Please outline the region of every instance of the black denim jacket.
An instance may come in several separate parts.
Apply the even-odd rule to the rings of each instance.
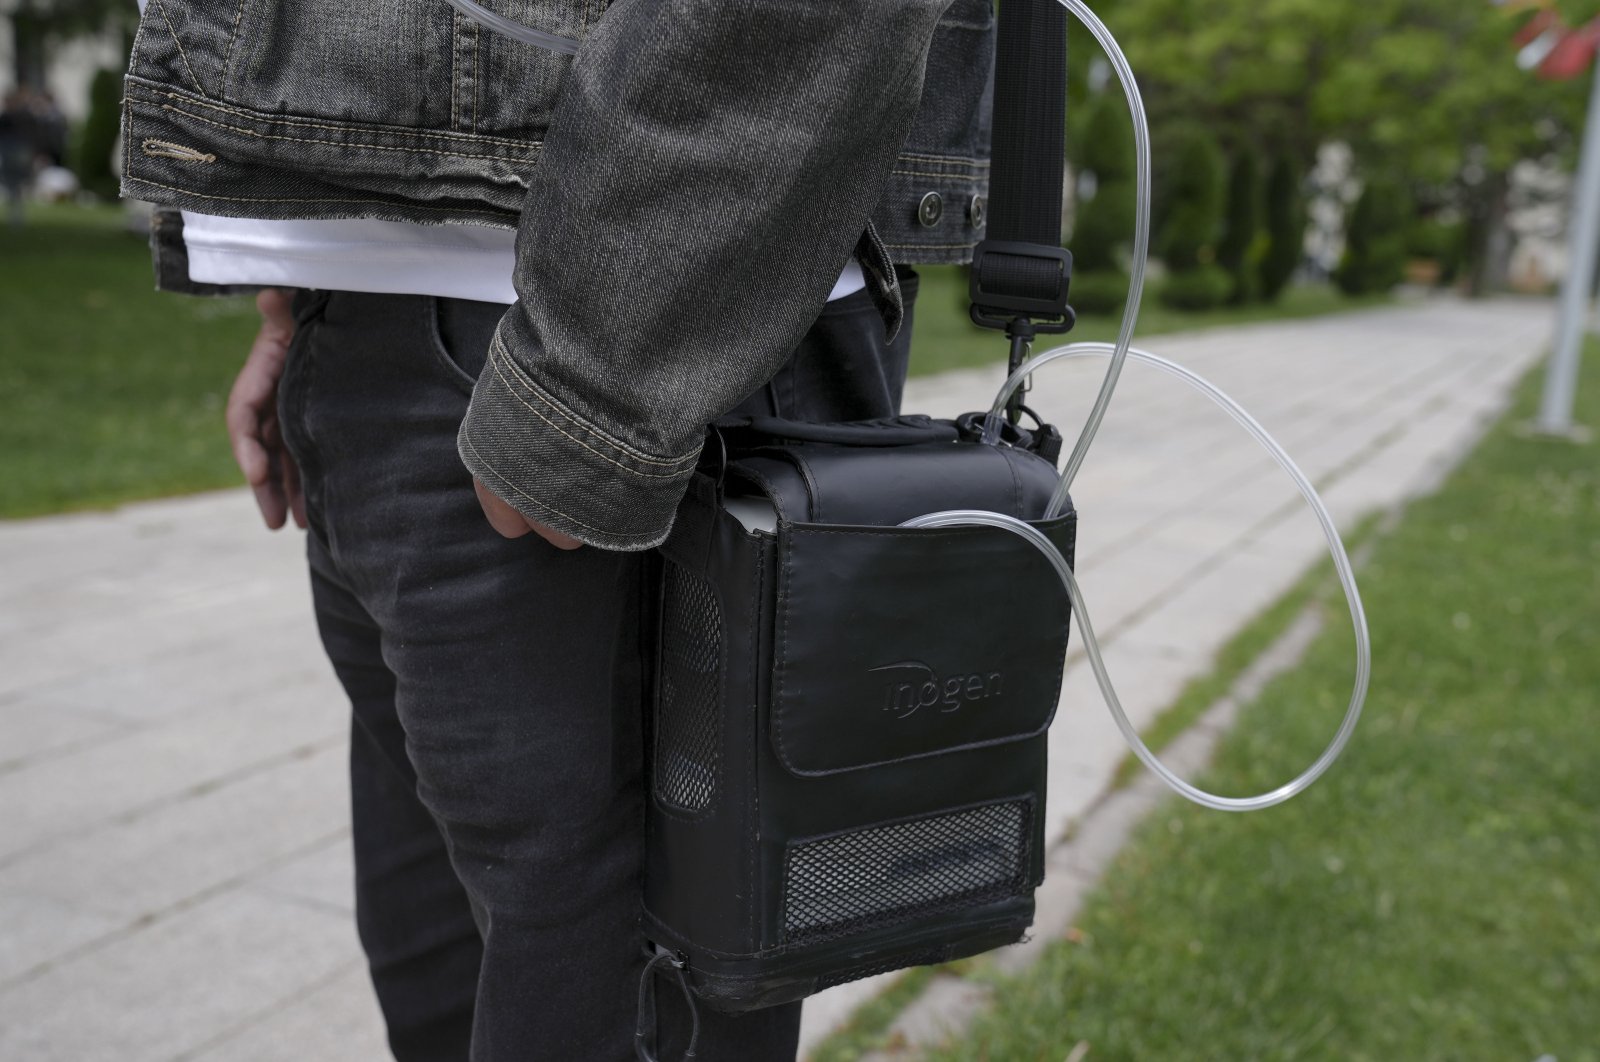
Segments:
[[[488,7],[539,29],[582,41],[574,58],[497,37],[437,0],[151,0],[141,21],[125,85],[123,194],[174,209],[267,219],[364,217],[517,227],[516,303],[502,320],[459,438],[466,466],[526,515],[597,547],[643,549],[663,540],[700,448],[704,426],[770,377],[801,338],[859,241],[868,271],[893,285],[885,257],[908,262],[964,262],[980,233],[987,174],[993,19],[989,0],[489,0]],[[179,227],[166,217],[156,227],[157,276],[168,288],[188,285]]]

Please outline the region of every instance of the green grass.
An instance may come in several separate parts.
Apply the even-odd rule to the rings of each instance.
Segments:
[[[255,332],[254,307],[247,299],[205,300],[155,293],[145,238],[126,231],[120,209],[35,209],[27,227],[17,232],[0,225],[0,324],[4,337],[0,361],[0,517],[20,517],[234,484],[242,481],[232,462],[222,423],[223,400]]]
[[[1600,1060],[1600,608],[1600,447],[1520,436],[1513,428],[1533,410],[1535,376],[1520,390],[1517,407],[1434,496],[1414,503],[1395,532],[1377,540],[1361,578],[1375,642],[1374,681],[1366,716],[1343,760],[1313,789],[1283,807],[1243,817],[1207,811],[1172,800],[1140,828],[1066,937],[1027,976],[1000,982],[1001,1003],[964,1041],[932,1056],[947,1062],[1057,1062],[1084,1041],[1091,1059],[1497,1059]],[[1299,668],[1274,682],[1225,740],[1205,784],[1224,793],[1257,792],[1278,784],[1314,758],[1337,724],[1350,679],[1350,634],[1331,623]],[[1600,424],[1600,347],[1587,353],[1579,420]]]
[[[38,207],[20,233],[0,227],[0,315],[5,337],[0,359],[0,518],[23,517],[231,485],[240,481],[230,456],[221,421],[225,396],[255,330],[254,311],[248,299],[199,299],[154,292],[145,239],[128,231],[120,208]],[[1004,361],[1007,347],[1001,334],[976,329],[966,317],[964,275],[953,266],[923,269],[912,371],[921,374]],[[1149,300],[1140,334],[1265,319],[1329,313],[1359,305],[1326,289],[1295,290],[1278,306],[1227,310],[1205,315],[1174,314]],[[1105,339],[1115,335],[1116,321],[1085,316],[1072,338]]]
[[[861,1005],[850,1017],[847,1023],[832,1033],[806,1056],[806,1062],[853,1062],[871,1051],[886,1046],[886,1032],[896,1017],[925,990],[938,972],[938,967],[917,967],[908,970],[889,984],[887,988]]]
[[[969,319],[966,272],[958,266],[920,267],[921,282],[915,308],[911,374],[915,376],[1006,362],[1008,346],[1003,332],[977,328]],[[1278,303],[1219,308],[1202,314],[1174,311],[1160,304],[1158,282],[1153,282],[1142,301],[1137,336],[1318,316],[1389,304],[1394,300],[1387,296],[1349,298],[1328,285],[1300,286],[1288,289]],[[1034,349],[1040,351],[1068,342],[1115,340],[1121,324],[1120,316],[1083,314],[1067,336],[1039,336]]]

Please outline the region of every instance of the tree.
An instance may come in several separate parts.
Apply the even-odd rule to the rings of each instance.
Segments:
[[[1259,270],[1261,296],[1267,301],[1276,301],[1287,287],[1303,257],[1306,223],[1301,187],[1301,172],[1293,157],[1284,152],[1274,161],[1267,181],[1266,200],[1266,224],[1267,242]]]
[[[1481,248],[1493,241],[1511,167],[1521,159],[1571,153],[1586,96],[1584,84],[1543,82],[1516,67],[1511,37],[1520,16],[1482,0],[1219,0],[1202,5],[1185,0],[1101,0],[1096,9],[1122,41],[1141,78],[1153,121],[1199,121],[1230,140],[1254,138],[1291,154],[1302,167],[1311,165],[1317,145],[1332,140],[1348,140],[1360,159],[1448,192],[1463,214],[1490,221],[1475,227]],[[1600,0],[1564,0],[1573,25],[1600,12]]]
[[[1159,246],[1170,276],[1161,293],[1162,300],[1177,308],[1192,310],[1208,309],[1223,302],[1231,286],[1225,273],[1215,265],[1217,243],[1222,226],[1224,160],[1214,136],[1205,128],[1194,126],[1181,131],[1174,154],[1175,165],[1166,192],[1166,208]]]
[[[1106,91],[1089,102],[1079,166],[1094,176],[1096,194],[1078,204],[1071,245],[1074,261],[1072,299],[1074,307],[1084,312],[1110,314],[1120,309],[1127,295],[1128,277],[1122,261],[1122,248],[1131,241],[1135,223],[1136,201],[1135,169],[1130,119],[1119,95]]]
[[[111,163],[120,130],[120,101],[122,93],[122,74],[119,70],[103,69],[96,72],[91,83],[88,115],[80,131],[76,145],[73,167],[83,188],[105,198],[116,199],[118,192],[118,183]]]
[[[0,17],[9,18],[13,29],[14,79],[19,84],[41,86],[52,49],[62,42],[83,36],[117,30],[130,35],[138,15],[137,6],[130,0],[0,0]]]
[[[1392,178],[1378,178],[1369,181],[1357,201],[1346,234],[1347,244],[1344,256],[1335,274],[1335,281],[1345,294],[1358,295],[1388,292],[1404,279],[1408,228],[1412,207],[1403,185]]]
[[[1229,172],[1225,230],[1217,249],[1217,262],[1229,275],[1232,286],[1228,301],[1237,304],[1253,301],[1258,293],[1258,270],[1262,248],[1259,241],[1262,214],[1260,164],[1254,144],[1247,142],[1236,152]]]

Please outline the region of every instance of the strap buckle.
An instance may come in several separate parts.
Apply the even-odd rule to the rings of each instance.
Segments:
[[[969,294],[972,321],[983,328],[1008,329],[1017,318],[1030,318],[1033,332],[1054,334],[1068,332],[1075,323],[1075,313],[1068,303],[1073,255],[1065,248],[1018,241],[983,240],[974,250]]]

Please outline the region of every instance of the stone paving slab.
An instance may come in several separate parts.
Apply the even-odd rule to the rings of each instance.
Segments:
[[[1189,681],[1207,672],[1217,651],[1262,607],[1272,602],[1324,554],[1320,533],[1289,481],[1220,410],[1176,381],[1147,368],[1128,366],[1098,441],[1073,492],[1082,519],[1078,552],[1080,581],[1120,697],[1136,724],[1151,720]],[[1366,515],[1427,489],[1504,403],[1510,387],[1542,353],[1552,318],[1543,301],[1439,302],[1320,319],[1150,339],[1139,344],[1198,371],[1232,395],[1276,436],[1322,491],[1339,525],[1348,531]],[[1059,838],[1100,799],[1126,750],[1080,652],[1071,656],[1053,729],[1045,835]],[[1096,359],[1039,374],[1029,403],[1062,424],[1078,424],[1106,362]],[[977,372],[917,382],[908,390],[906,407],[947,415],[974,406],[974,395],[992,394],[1001,374]],[[802,1051],[816,1044],[895,974],[835,988],[808,1002],[802,1024]]]
[[[263,533],[247,493],[231,491],[66,517],[0,524],[0,1052],[0,1060],[354,1060],[384,1058],[382,1034],[350,920],[348,812],[342,781],[348,710],[316,643],[299,535]],[[1204,673],[1220,645],[1321,555],[1317,531],[1289,483],[1224,414],[1173,380],[1132,364],[1074,495],[1083,516],[1079,554],[1084,590],[1125,703],[1136,719],[1152,718],[1189,679]],[[1425,487],[1451,462],[1542,349],[1553,313],[1546,302],[1434,302],[1323,319],[1155,338],[1143,344],[1203,372],[1245,404],[1319,482],[1344,527]],[[1078,652],[1073,653],[1054,730],[1048,830],[1057,836],[1097,801],[1124,750]],[[1097,359],[1040,373],[1031,402],[1063,426],[1079,423],[1105,364]],[[1000,379],[998,368],[913,381],[906,408],[949,415],[986,405]],[[814,1044],[882,981],[835,988],[807,1004],[802,1042]]]

